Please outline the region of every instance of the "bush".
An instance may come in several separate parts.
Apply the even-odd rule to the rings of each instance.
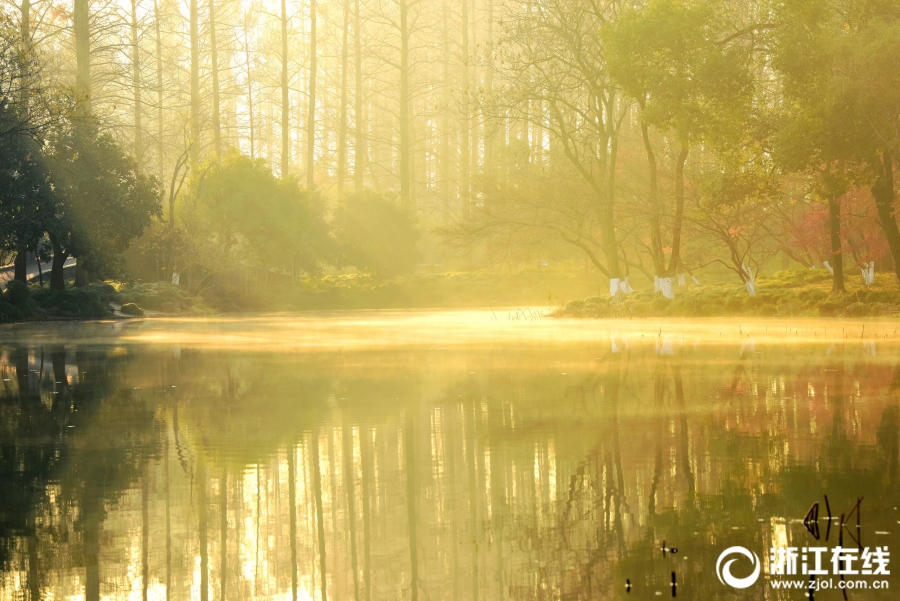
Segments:
[[[60,290],[51,290],[47,288],[36,288],[32,295],[42,309],[49,311],[60,317],[99,318],[109,317],[112,313],[108,303],[116,299],[116,290],[111,284],[97,282],[83,287]]]
[[[6,302],[14,308],[15,308],[20,316],[16,318],[10,317],[9,320],[27,318],[33,314],[36,306],[30,295],[26,284],[18,280],[12,280],[8,283],[4,297]],[[11,316],[17,313],[8,308],[7,313]]]
[[[11,303],[7,301],[4,297],[0,296],[0,323],[17,321],[23,319],[23,315],[20,309]]]

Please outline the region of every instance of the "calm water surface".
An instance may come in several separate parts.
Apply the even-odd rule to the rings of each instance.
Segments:
[[[552,599],[803,599],[807,592],[771,589],[770,546],[899,547],[900,324],[890,322],[738,321],[607,322],[510,320],[508,310],[456,312],[380,312],[261,316],[253,318],[19,325],[0,329],[0,599],[162,599],[202,601],[225,599],[451,600]],[[763,569],[759,581],[743,591],[724,586],[715,575],[719,553],[736,544],[758,553]],[[849,591],[848,599],[895,599],[900,578],[888,574],[889,591]],[[815,502],[820,503],[819,532],[802,520]],[[819,590],[815,599],[842,599],[839,590]]]

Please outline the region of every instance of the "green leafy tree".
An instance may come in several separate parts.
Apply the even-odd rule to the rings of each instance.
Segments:
[[[64,289],[63,264],[68,256],[75,256],[88,273],[97,277],[124,277],[123,253],[160,212],[158,183],[155,178],[140,174],[133,159],[106,133],[99,133],[94,125],[79,123],[72,127],[56,132],[51,141],[50,161],[56,196],[56,215],[48,230],[54,253],[51,276],[51,288]]]
[[[835,274],[834,291],[843,291],[839,199],[852,185],[869,185],[879,214],[879,221],[893,256],[897,276],[900,281],[900,235],[894,209],[895,194],[893,176],[900,145],[897,123],[900,119],[900,78],[896,66],[900,53],[900,5],[884,0],[856,0],[849,2],[830,0],[794,0],[779,2],[776,13],[778,26],[774,31],[774,63],[782,76],[785,99],[777,146],[779,160],[789,169],[809,175],[811,193],[829,201],[829,226]]]
[[[220,267],[230,262],[245,262],[255,269],[272,267],[293,273],[299,268],[307,272],[317,272],[321,260],[332,256],[333,247],[324,218],[324,209],[317,197],[312,197],[294,178],[278,179],[263,159],[253,159],[234,150],[227,154],[221,161],[210,164],[192,180],[190,200],[184,205],[186,228],[196,240],[204,240],[210,254],[218,254]]]
[[[750,68],[754,52],[753,45],[744,43],[723,3],[700,2],[690,3],[675,0],[654,0],[625,10],[615,24],[607,27],[613,76],[623,89],[640,106],[640,128],[649,168],[649,206],[650,252],[656,276],[670,279],[680,267],[685,211],[685,165],[692,148],[701,145],[712,147],[732,146],[741,136],[752,111],[751,102],[754,91],[754,81]],[[657,151],[651,137],[651,128],[674,139],[676,148],[671,151],[674,170],[673,202],[665,203],[659,192]],[[671,248],[667,265],[665,247]]]

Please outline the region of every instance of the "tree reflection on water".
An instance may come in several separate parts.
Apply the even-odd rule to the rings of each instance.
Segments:
[[[663,353],[650,344],[610,353],[608,345],[484,345],[476,348],[327,351],[294,354],[131,346],[23,343],[4,347],[0,356],[0,597],[12,600],[58,597],[170,599],[603,599],[670,595],[670,574],[675,571],[680,599],[730,599],[735,595],[715,578],[716,557],[727,547],[740,544],[765,556],[771,544],[817,545],[801,522],[810,505],[827,494],[836,516],[863,498],[862,543],[890,546],[897,537],[899,348],[847,345],[769,345],[751,350],[728,344],[674,347]],[[784,599],[760,581],[756,595]],[[856,598],[891,598],[868,590]]]

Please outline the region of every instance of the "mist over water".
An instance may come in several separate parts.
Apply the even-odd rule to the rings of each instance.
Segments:
[[[593,599],[671,597],[670,574],[676,572],[678,598],[731,599],[738,595],[716,579],[716,558],[726,548],[739,544],[765,557],[773,544],[835,546],[841,529],[835,520],[827,535],[824,494],[835,517],[849,512],[861,496],[861,545],[893,545],[897,539],[899,347],[885,322],[865,324],[871,338],[859,338],[860,322],[828,323],[828,331],[853,330],[853,338],[825,340],[820,323],[794,324],[797,334],[763,337],[775,321],[731,327],[726,323],[623,323],[611,342],[608,323],[493,321],[490,311],[457,313],[385,312],[315,316],[319,330],[308,330],[305,317],[287,315],[203,322],[89,323],[4,331],[0,363],[3,379],[0,400],[0,597],[10,599],[66,598],[229,599]],[[814,501],[822,505],[819,542],[801,522]],[[780,599],[803,593],[768,590],[765,574],[752,590]],[[849,591],[857,599],[891,599],[889,591]],[[840,591],[819,591],[816,598],[838,598]]]

